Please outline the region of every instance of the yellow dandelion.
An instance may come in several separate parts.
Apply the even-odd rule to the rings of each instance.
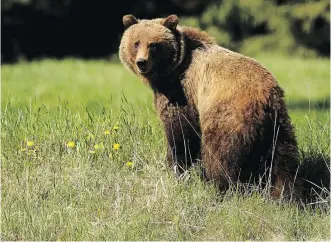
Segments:
[[[33,141],[29,141],[28,139],[27,144],[28,145],[26,146],[31,147],[35,144],[34,143]]]
[[[113,149],[115,150],[119,150],[121,146],[119,145],[121,144],[116,143],[114,144],[113,145]]]
[[[133,164],[134,164],[132,161],[128,161],[126,164],[127,167],[129,168],[133,168]]]
[[[119,128],[119,126],[115,125],[113,128],[114,131],[117,131]]]
[[[71,141],[67,143],[67,147],[70,148],[74,148],[75,146],[75,142]]]
[[[94,150],[89,150],[90,155],[91,154],[95,154],[97,152]]]
[[[109,135],[110,133],[110,131],[109,130],[105,130],[104,133],[105,135]]]

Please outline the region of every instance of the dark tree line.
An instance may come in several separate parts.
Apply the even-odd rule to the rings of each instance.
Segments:
[[[119,1],[100,0],[3,0],[1,14],[2,25],[1,30],[1,57],[2,63],[16,62],[21,55],[28,60],[45,57],[53,57],[60,58],[70,56],[88,58],[97,58],[106,57],[117,51],[121,34],[123,32],[122,15],[131,13],[140,18],[162,17],[173,13],[194,19],[197,26],[206,29],[214,34],[219,43],[233,49],[238,47],[245,46],[243,40],[249,38],[273,33],[273,23],[277,23],[268,11],[258,10],[259,6],[274,7],[281,10],[283,5],[290,6],[286,19],[279,22],[279,31],[286,22],[289,30],[289,41],[304,45],[315,50],[322,55],[329,55],[330,51],[329,44],[329,4],[318,6],[319,2],[328,4],[328,0],[317,1],[313,0],[299,0],[295,1],[283,0],[254,0],[251,7],[246,7],[249,1],[243,0],[126,0]],[[270,46],[269,42],[275,37],[262,39],[262,45]],[[284,33],[278,31],[279,40],[273,42],[281,43]]]
[[[88,58],[103,57],[107,56],[117,50],[120,36],[123,30],[122,23],[122,17],[124,14],[131,13],[135,14],[142,18],[156,17],[170,13],[185,14],[199,14],[209,1],[165,0],[159,1],[155,0],[143,1],[126,0],[122,1],[100,0],[31,0],[26,3],[22,3],[18,1],[2,0],[2,24],[1,28],[2,34],[2,62],[15,62],[21,54],[28,60],[41,57],[55,57],[59,58],[67,56],[74,56]]]

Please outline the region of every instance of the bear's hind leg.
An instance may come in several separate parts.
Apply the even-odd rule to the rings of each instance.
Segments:
[[[279,198],[284,198],[287,200],[294,200],[296,201],[300,200],[302,191],[301,190],[300,177],[298,176],[299,162],[297,156],[297,150],[295,145],[288,142],[283,143],[281,140],[276,146],[275,153],[273,160],[271,163],[272,167],[271,176],[271,185],[270,192],[272,197]]]
[[[296,138],[294,134],[294,131],[287,113],[283,111],[278,113],[279,118],[274,126],[274,130],[272,136],[273,140],[270,149],[270,155],[271,153],[270,161],[271,175],[269,181],[271,184],[270,191],[270,195],[275,198],[284,198],[287,200],[300,200],[302,193],[301,179],[299,176],[299,172],[298,170],[300,165],[298,148]]]
[[[242,148],[237,141],[235,135],[228,132],[221,131],[225,129],[219,129],[217,123],[202,130],[202,153],[203,163],[205,178],[209,181],[214,182],[223,191],[229,188],[231,184],[237,182],[238,178],[239,164],[241,156],[240,153]]]

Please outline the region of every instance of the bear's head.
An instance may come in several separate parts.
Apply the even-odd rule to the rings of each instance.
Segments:
[[[152,79],[156,77],[168,76],[183,60],[184,50],[184,45],[183,36],[177,27],[179,21],[177,15],[171,15],[166,18],[160,18],[148,20],[137,20],[133,15],[125,15],[123,18],[123,23],[125,30],[121,42],[119,50],[119,56],[122,63],[128,68],[136,74],[144,77],[148,79]]]

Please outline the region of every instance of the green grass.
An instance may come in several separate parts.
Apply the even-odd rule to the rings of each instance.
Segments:
[[[100,111],[100,105],[108,105],[115,111],[119,111],[124,96],[130,104],[134,104],[136,109],[139,105],[145,106],[146,103],[150,104],[152,100],[152,92],[146,87],[141,84],[135,76],[126,70],[119,64],[110,64],[104,61],[87,61],[72,59],[67,59],[63,61],[47,60],[40,62],[27,63],[14,66],[4,66],[2,69],[2,110],[11,99],[11,107],[17,107],[21,104],[29,105],[30,101],[35,104],[34,107],[38,107],[42,105],[49,107],[55,106],[66,101],[73,110],[84,111],[86,107],[90,110],[96,111]]]
[[[307,205],[302,210],[293,204],[269,200],[265,194],[254,192],[239,193],[234,186],[224,195],[218,195],[212,186],[200,180],[195,169],[182,180],[177,180],[165,164],[165,141],[161,125],[153,110],[151,91],[120,65],[99,61],[87,61],[67,59],[63,61],[47,60],[2,67],[1,182],[1,239],[6,240],[277,240],[328,240],[330,224],[329,204],[323,203],[314,209]],[[329,163],[329,110],[320,108],[329,106],[329,60],[306,60],[261,56],[256,58],[273,72],[286,94],[286,101],[290,108],[290,115],[295,126],[300,148],[305,160],[320,157]],[[33,147],[26,147],[26,138],[35,142]],[[71,140],[77,145],[71,149],[65,145]],[[113,150],[112,145],[117,143],[122,146],[118,151]],[[103,143],[103,147],[95,149],[94,145]],[[111,129],[116,125],[120,128],[116,131]],[[133,162],[133,168],[128,165],[129,161]],[[106,129],[110,131],[109,135],[105,134]]]

